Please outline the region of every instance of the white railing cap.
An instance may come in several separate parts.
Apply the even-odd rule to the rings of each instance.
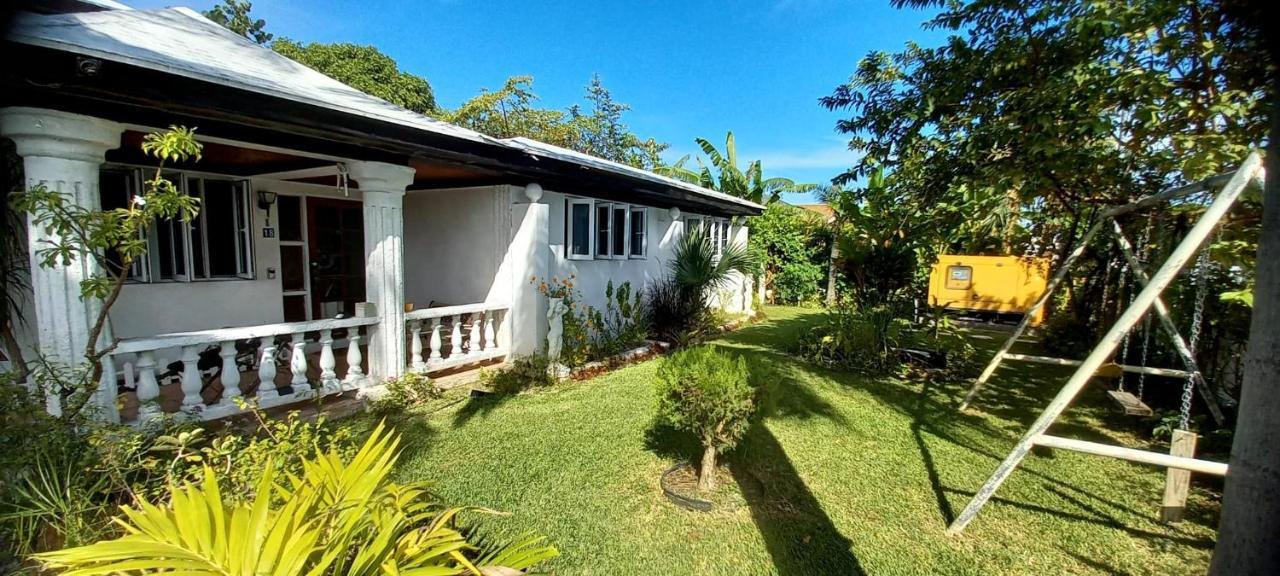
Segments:
[[[455,315],[488,311],[505,310],[510,308],[510,304],[500,303],[477,303],[475,304],[470,304],[431,308],[419,309],[408,312],[404,315],[406,320],[418,320],[443,317]]]
[[[377,324],[381,318],[371,317],[353,317],[338,319],[326,319],[298,322],[292,322],[164,334],[153,336],[121,339],[112,354],[133,353],[167,348],[226,342],[287,334],[311,332],[322,330],[348,328]]]

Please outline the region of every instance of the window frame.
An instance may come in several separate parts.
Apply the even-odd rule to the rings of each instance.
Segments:
[[[627,254],[628,259],[642,260],[647,258],[648,238],[648,211],[647,207],[641,206],[631,206],[629,211],[627,220],[629,228],[628,237],[629,244]],[[638,231],[635,227],[636,224],[634,220],[638,213],[640,216],[640,227]],[[636,252],[636,246],[635,242],[637,233],[639,234],[640,243],[638,255]]]
[[[207,180],[229,181],[235,191],[231,197],[236,275],[210,276],[210,270],[207,213],[201,208],[196,223],[173,220],[153,222],[147,238],[148,247],[146,255],[134,263],[139,274],[130,273],[130,282],[149,284],[256,280],[256,248],[253,237],[255,204],[251,179],[223,175],[173,170],[164,170],[163,175],[175,183],[181,192],[201,199],[201,207],[206,205],[203,183]],[[104,164],[99,171],[128,172],[132,181],[129,199],[141,195],[146,170],[152,168],[123,164]],[[159,247],[160,234],[168,234],[170,248],[168,260],[171,278],[159,278],[162,259]],[[205,277],[195,277],[195,259],[198,255],[205,271]],[[193,236],[197,230],[200,235],[200,254],[195,254]],[[182,273],[177,273],[179,257],[182,259]]]
[[[611,219],[610,239],[611,243],[611,258],[615,260],[628,260],[630,256],[630,214],[631,208],[630,204],[611,203],[610,215]],[[622,216],[622,225],[620,230],[617,225],[620,212]],[[619,237],[621,237],[622,243],[620,251],[618,244]]]
[[[591,260],[595,258],[595,208],[593,198],[565,197],[565,221],[564,225],[565,233],[565,257],[569,260]],[[574,229],[573,208],[576,204],[586,206],[588,216],[587,221],[586,248],[585,253],[579,254],[574,251]]]
[[[945,273],[944,288],[950,290],[968,290],[972,288],[973,282],[973,268],[971,265],[959,264],[952,264],[947,266]],[[953,271],[961,269],[967,270],[967,278],[962,281],[953,278]],[[960,281],[964,283],[964,286],[959,285]]]

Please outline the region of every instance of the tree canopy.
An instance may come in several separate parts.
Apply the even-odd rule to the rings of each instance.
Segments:
[[[245,0],[224,0],[223,4],[217,5],[203,13],[205,17],[258,44],[267,44],[271,42],[273,35],[265,31],[266,22],[262,19],[254,19],[250,14],[252,7],[252,2]]]
[[[273,42],[271,47],[279,53],[354,88],[415,112],[430,115],[439,113],[433,91],[427,80],[419,76],[400,70],[394,60],[374,47],[347,43],[313,43],[303,44],[284,37]]]
[[[728,132],[723,153],[704,137],[694,139],[707,159],[700,157],[694,158],[698,165],[697,171],[687,166],[690,156],[685,155],[672,165],[656,167],[655,172],[758,203],[776,202],[782,193],[812,191],[818,187],[813,184],[798,184],[789,179],[779,177],[765,178],[761,160],[749,161],[745,169],[739,167],[735,138],[732,132]]]

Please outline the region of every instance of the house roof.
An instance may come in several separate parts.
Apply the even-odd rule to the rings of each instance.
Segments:
[[[524,138],[502,140],[418,114],[355,89],[252,42],[184,7],[155,10],[112,10],[42,15],[24,13],[15,18],[5,38],[10,42],[91,57],[259,95],[267,96],[335,112],[360,126],[346,131],[359,131],[370,139],[384,138],[402,144],[421,144],[422,150],[436,150],[449,145],[473,155],[492,155],[497,163],[512,163],[515,157],[531,158],[539,170],[564,180],[583,179],[583,169],[590,171],[591,185],[637,190],[651,197],[669,194],[674,205],[692,203],[735,213],[758,213],[764,207],[741,199],[614,162]],[[265,114],[271,111],[246,110],[247,114]],[[366,126],[384,126],[369,131]]]
[[[798,204],[797,207],[820,215],[828,220],[834,219],[835,215],[834,210],[827,204],[818,203],[820,204]]]

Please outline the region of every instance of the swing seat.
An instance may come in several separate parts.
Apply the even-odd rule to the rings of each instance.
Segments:
[[[1141,416],[1152,416],[1155,412],[1139,398],[1130,392],[1117,390],[1109,390],[1107,393],[1116,404],[1126,415]]]

